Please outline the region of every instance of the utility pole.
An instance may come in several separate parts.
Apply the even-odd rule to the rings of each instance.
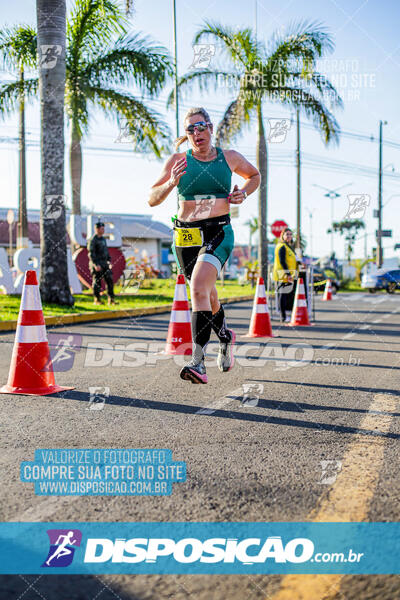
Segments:
[[[176,128],[176,138],[180,137],[179,136],[179,118],[178,95],[178,85],[177,62],[177,39],[176,16],[176,0],[173,0],[173,24],[174,46],[174,86],[175,106]],[[179,212],[179,202],[177,189],[176,188],[177,205],[177,209]]]
[[[380,120],[379,125],[379,164],[378,187],[378,219],[377,242],[377,267],[381,269],[383,261],[382,238],[382,173],[382,133],[383,125],[388,123],[385,121]]]
[[[25,135],[25,94],[22,89],[19,96],[19,139],[18,143],[19,147],[19,196],[18,203],[19,207],[18,214],[17,237],[17,248],[21,248],[27,246],[28,238],[28,224],[26,198],[26,158]],[[22,66],[20,72],[20,81],[24,82],[24,71]]]
[[[175,84],[174,88],[175,100],[176,127],[176,137],[179,137],[179,119],[178,96],[178,85],[177,62],[177,40],[176,17],[176,0],[173,0],[173,22],[174,44],[174,74]]]
[[[296,246],[301,256],[301,168],[300,145],[300,112],[297,108],[297,146],[296,153],[297,175],[297,233]]]

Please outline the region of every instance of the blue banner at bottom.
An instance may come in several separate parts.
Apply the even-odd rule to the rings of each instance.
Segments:
[[[400,523],[300,523],[236,522],[132,523],[80,522],[51,523],[0,523],[0,574],[184,574],[400,574]]]

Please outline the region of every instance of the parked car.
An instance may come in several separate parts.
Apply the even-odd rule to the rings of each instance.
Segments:
[[[319,282],[324,281],[330,277],[332,284],[332,289],[333,293],[337,293],[338,289],[340,288],[340,284],[339,277],[337,272],[331,268],[324,269],[314,266],[313,270],[313,274],[314,284]],[[318,294],[318,291],[324,291],[325,288],[324,285],[319,285],[314,287],[314,292]]]
[[[362,277],[361,287],[369,290],[372,294],[378,290],[385,290],[391,294],[395,293],[396,289],[400,289],[400,269],[383,270],[381,269],[372,275],[367,274]]]

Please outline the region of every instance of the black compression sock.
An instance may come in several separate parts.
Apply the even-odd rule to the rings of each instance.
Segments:
[[[192,314],[192,325],[193,347],[193,358],[197,361],[204,359],[205,348],[209,341],[211,333],[212,323],[212,311],[194,311]]]
[[[231,338],[229,331],[227,330],[224,310],[221,304],[219,310],[212,317],[212,327],[221,342],[229,342]]]

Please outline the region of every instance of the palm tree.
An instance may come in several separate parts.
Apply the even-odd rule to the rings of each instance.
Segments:
[[[41,245],[40,288],[43,301],[72,306],[74,302],[69,286],[67,263],[66,224],[64,196],[64,114],[66,27],[66,0],[37,0],[37,22],[39,58],[39,79],[41,126],[41,167],[42,189],[40,233]]]
[[[13,90],[17,97],[19,120],[18,136],[19,148],[19,208],[18,247],[26,245],[28,234],[27,207],[26,202],[26,164],[25,141],[25,94],[24,89],[25,69],[34,67],[36,63],[36,48],[37,44],[36,33],[30,26],[17,26],[12,28],[5,28],[0,31],[0,59],[2,66],[11,72],[17,74],[17,81],[3,82],[0,87],[0,114],[4,116],[8,113],[8,105],[3,100]]]
[[[168,127],[157,112],[147,106],[144,100],[145,95],[150,98],[158,94],[167,78],[172,72],[171,60],[166,49],[155,45],[146,37],[135,34],[128,35],[126,30],[127,22],[118,4],[110,0],[76,0],[74,7],[67,24],[65,107],[70,127],[70,161],[73,214],[81,214],[82,137],[89,132],[90,108],[97,107],[108,117],[116,119],[126,135],[132,139],[134,148],[141,152],[151,152],[160,157],[170,140]],[[11,110],[14,106],[12,91],[6,90],[3,103]],[[142,97],[137,97],[122,88],[136,83]],[[29,87],[25,81],[25,89],[31,98],[37,91],[33,80]]]
[[[253,217],[247,221],[246,220],[245,225],[249,227],[249,234],[248,255],[249,255],[248,260],[251,261],[252,259],[252,239],[253,235],[257,232],[258,228],[258,221],[257,217]]]
[[[335,47],[331,37],[319,23],[303,23],[293,26],[284,34],[275,34],[267,47],[255,37],[250,29],[235,30],[223,25],[207,22],[195,36],[194,43],[212,41],[221,45],[230,62],[231,70],[205,69],[194,69],[180,79],[179,88],[191,89],[193,83],[197,83],[202,91],[207,91],[212,84],[221,93],[221,82],[237,82],[237,96],[228,106],[216,132],[216,143],[223,145],[231,142],[250,124],[252,116],[256,116],[257,128],[257,165],[262,177],[258,195],[258,211],[259,237],[258,258],[263,278],[267,276],[268,255],[267,240],[267,202],[268,164],[267,143],[263,120],[263,104],[265,100],[278,102],[296,109],[300,108],[321,132],[325,143],[338,141],[339,127],[334,117],[325,104],[325,95],[329,95],[330,107],[341,106],[342,102],[332,84],[316,70],[316,60]],[[169,102],[174,102],[171,94]]]
[[[333,222],[331,228],[327,229],[327,233],[338,232],[344,236],[345,242],[345,253],[348,263],[350,264],[352,255],[354,248],[354,244],[357,238],[357,234],[359,229],[365,229],[365,224],[363,220],[357,219],[345,219],[339,222]]]
[[[159,157],[165,148],[164,144],[169,142],[169,130],[158,113],[147,107],[143,101],[121,88],[134,82],[142,93],[142,97],[146,93],[151,97],[158,94],[168,76],[172,74],[171,62],[166,49],[153,45],[147,37],[127,34],[125,18],[116,3],[108,0],[77,0],[74,10],[68,22],[67,33],[67,84],[66,103],[67,113],[71,127],[71,143],[70,148],[73,213],[80,214],[80,195],[82,164],[81,140],[89,125],[89,105],[99,107],[108,118],[116,118],[124,129],[134,140],[134,147],[142,152],[152,152]],[[103,27],[106,19],[107,27]]]

